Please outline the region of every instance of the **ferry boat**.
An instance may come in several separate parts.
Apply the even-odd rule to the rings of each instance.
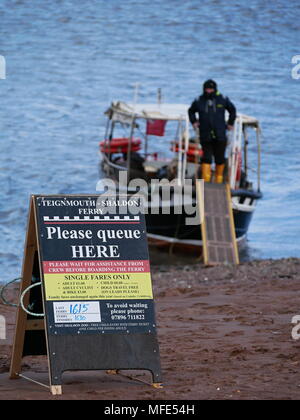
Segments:
[[[197,205],[196,180],[201,178],[201,161],[202,151],[198,135],[191,127],[188,116],[188,104],[152,103],[148,104],[113,101],[106,112],[107,120],[104,138],[99,145],[103,175],[118,182],[121,171],[126,171],[129,180],[142,179],[147,186],[148,196],[146,215],[147,232],[149,243],[158,246],[168,246],[185,248],[202,249],[200,222],[193,224],[186,224],[186,219]],[[238,113],[233,129],[227,133],[228,139],[227,155],[224,179],[230,185],[232,205],[234,216],[236,239],[239,246],[245,243],[247,232],[258,201],[262,198],[260,186],[261,158],[261,128],[257,118],[247,115]],[[192,185],[189,196],[184,198],[184,205],[177,196],[181,191],[177,188],[164,196],[160,188],[155,187],[154,179],[158,182],[166,180],[183,189],[188,180]],[[214,170],[211,179],[214,183]]]

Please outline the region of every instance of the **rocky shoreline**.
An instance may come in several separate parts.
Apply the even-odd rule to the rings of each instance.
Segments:
[[[69,372],[64,374],[63,397],[53,397],[43,388],[23,380],[8,380],[8,374],[15,319],[15,308],[0,304],[0,313],[7,320],[7,339],[0,342],[0,399],[97,399],[101,400],[154,399],[172,400],[229,399],[298,399],[300,392],[299,368],[300,364],[300,342],[292,338],[292,318],[300,313],[300,299],[298,295],[300,284],[300,259],[289,259],[252,261],[236,267],[228,266],[205,268],[200,264],[186,265],[152,265],[152,273],[164,389],[154,389],[139,382],[131,381],[119,375],[110,376],[103,372]],[[36,380],[48,383],[46,357],[30,357],[23,360],[23,371]],[[18,294],[18,285],[12,285],[6,295],[14,302]],[[149,372],[136,372],[137,377],[147,382],[151,380]]]

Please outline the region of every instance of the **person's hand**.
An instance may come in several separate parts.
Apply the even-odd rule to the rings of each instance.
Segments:
[[[227,125],[227,129],[231,131],[232,129],[233,131],[234,126],[232,125]]]
[[[198,129],[200,125],[198,121],[197,121],[193,123],[193,127],[196,131],[197,127]]]

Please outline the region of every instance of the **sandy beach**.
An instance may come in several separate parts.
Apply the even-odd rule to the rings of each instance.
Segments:
[[[291,322],[293,316],[300,314],[299,293],[300,269],[300,259],[282,259],[255,261],[235,266],[204,268],[200,265],[172,266],[152,266],[152,273],[162,370],[164,385],[163,389],[156,389],[120,375],[109,375],[103,371],[83,372],[66,372],[63,377],[63,396],[51,396],[47,389],[21,379],[11,381],[8,377],[16,310],[12,307],[0,305],[0,313],[7,319],[7,340],[2,340],[0,347],[0,399],[39,399],[152,400],[248,399],[298,399],[300,394],[299,366],[300,362],[300,341],[293,340],[291,334],[293,326]],[[47,362],[45,357],[28,357],[23,360],[22,373],[43,383],[48,383]],[[122,371],[123,375],[131,374],[146,382],[151,382],[151,375],[145,371]],[[16,302],[18,286],[11,286],[7,296]]]

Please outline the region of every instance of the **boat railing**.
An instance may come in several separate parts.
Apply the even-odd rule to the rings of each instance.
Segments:
[[[230,139],[229,157],[228,161],[229,167],[229,176],[230,186],[233,191],[238,187],[237,182],[236,182],[239,169],[243,171],[247,180],[250,172],[256,173],[256,185],[257,191],[260,191],[261,177],[261,130],[258,121],[252,122],[248,122],[244,120],[242,115],[239,115],[236,120],[233,131],[231,132]],[[256,132],[256,163],[257,169],[253,168],[249,163],[249,159],[248,144],[249,146],[248,128],[253,128]],[[242,168],[241,166],[241,162],[243,162]]]

